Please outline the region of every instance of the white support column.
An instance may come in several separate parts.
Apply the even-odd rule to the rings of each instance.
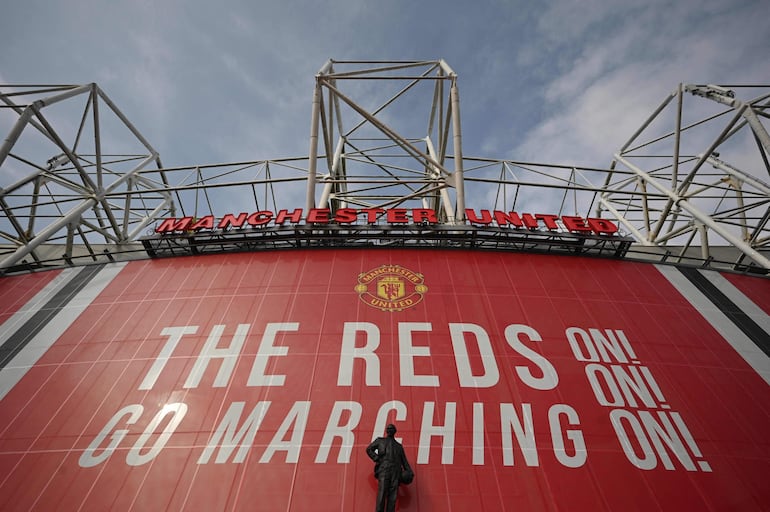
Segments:
[[[321,92],[320,78],[317,75],[313,98],[311,121],[311,127],[309,156],[307,190],[305,216],[315,205],[315,195],[318,139]]]
[[[710,251],[708,239],[708,229],[705,224],[701,223],[697,223],[697,228],[700,235],[701,256],[703,260],[707,260],[710,255]]]
[[[451,199],[447,187],[442,187],[439,192],[441,199],[441,201],[446,217],[450,223],[454,223],[455,217],[455,213],[451,204]],[[429,177],[432,180],[437,184],[445,184],[440,171],[440,170],[429,164],[428,168],[432,171]],[[429,154],[434,160],[439,161],[438,156],[436,153],[430,137],[426,137],[426,144]]]
[[[330,178],[335,181],[338,177],[338,169],[341,162],[341,157],[344,146],[344,139],[340,137],[336,148],[334,154],[332,162],[332,167],[330,171]],[[333,183],[331,181],[324,184],[324,188],[320,199],[318,205],[319,208],[327,208],[333,187]]]
[[[462,141],[459,98],[459,93],[456,82],[456,76],[453,76],[450,92],[452,109],[453,131],[454,159],[455,167],[454,178],[456,190],[456,219],[461,222],[465,222],[465,206],[464,187],[463,164]]]

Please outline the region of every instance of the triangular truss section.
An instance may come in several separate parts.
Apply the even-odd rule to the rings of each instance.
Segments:
[[[0,220],[0,268],[29,265],[36,266],[54,257],[68,261],[86,251],[93,262],[113,257],[95,247],[104,245],[117,247],[136,239],[149,224],[162,215],[174,214],[174,204],[170,193],[164,189],[167,185],[158,153],[96,84],[51,86],[33,85],[0,86],[0,121],[8,134],[0,148],[0,164],[5,180],[11,184],[0,190],[0,206],[4,215]]]
[[[341,61],[329,60],[316,75],[311,124],[307,208],[329,208],[333,211],[346,207],[369,208],[418,207],[435,209],[442,223],[462,222],[464,218],[464,200],[459,97],[456,74],[443,60],[423,61]]]
[[[615,155],[599,199],[598,212],[610,212],[643,245],[670,248],[674,257],[691,257],[695,251],[702,260],[713,259],[713,250],[718,246],[730,245],[741,251],[735,267],[755,267],[770,269],[770,188],[768,184],[770,145],[767,126],[770,115],[770,86],[692,85],[680,84]]]

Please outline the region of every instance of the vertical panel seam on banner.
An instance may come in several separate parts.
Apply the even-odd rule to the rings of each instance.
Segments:
[[[680,272],[714,304],[759,348],[767,355],[770,356],[770,335],[719,289],[704,275],[698,269],[692,268],[680,268]]]
[[[675,288],[716,330],[736,351],[766,382],[770,385],[770,359],[742,329],[737,325],[706,295],[683,273],[673,266],[661,265],[654,265]]]
[[[126,262],[89,267],[89,273],[80,273],[74,283],[67,287],[68,291],[61,290],[43,307],[44,311],[50,307],[56,311],[49,311],[50,315],[41,318],[44,322],[38,327],[34,327],[35,315],[17,333],[23,342],[15,341],[13,356],[3,361],[0,370],[0,400],[20,381],[30,368],[34,366],[40,358],[119,273],[126,266]],[[29,330],[24,330],[29,323]]]

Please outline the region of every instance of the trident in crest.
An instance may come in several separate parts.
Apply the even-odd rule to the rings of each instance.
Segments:
[[[405,296],[405,288],[403,280],[397,277],[389,276],[390,277],[385,277],[378,281],[377,288],[379,297],[388,300],[394,300]]]

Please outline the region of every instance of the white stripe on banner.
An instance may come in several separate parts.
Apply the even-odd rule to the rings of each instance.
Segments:
[[[77,268],[68,268],[63,270],[20,309],[5,321],[0,327],[0,346],[4,343],[69,282],[82,271],[83,267]]]
[[[770,333],[770,316],[745,295],[727,279],[718,272],[701,270],[700,273],[719,289],[725,296],[737,306],[752,320],[767,333]]]
[[[121,271],[126,266],[126,262],[107,265],[44,326],[27,345],[0,372],[0,401],[12,389],[66,330]],[[58,289],[75,276],[78,272],[74,272],[63,284],[57,286]],[[55,292],[45,296],[51,298]],[[16,323],[17,328],[23,323]],[[70,269],[79,271],[83,269]],[[38,306],[44,305],[42,301]],[[38,311],[34,309],[33,314]]]
[[[770,358],[737,326],[704,295],[675,267],[663,265],[654,265],[668,280],[762,378],[770,385]],[[732,289],[729,295],[721,280],[713,281],[722,292],[764,329],[767,325],[766,320],[762,320],[756,313],[756,309],[765,316],[767,316],[740,291],[731,285]],[[710,279],[717,273],[712,271],[701,271],[703,275]],[[752,304],[753,308],[743,309],[748,304]],[[725,283],[730,284],[723,277],[719,276]]]

